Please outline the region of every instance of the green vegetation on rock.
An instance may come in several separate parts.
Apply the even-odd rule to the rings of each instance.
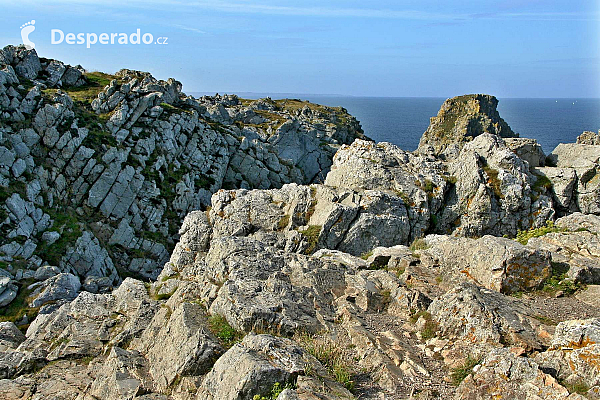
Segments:
[[[553,221],[546,221],[546,226],[539,228],[535,228],[528,230],[519,230],[517,234],[516,239],[520,244],[526,245],[531,238],[540,237],[550,233],[563,232],[567,229],[560,228],[555,226]]]
[[[296,385],[292,383],[282,383],[276,382],[273,386],[270,393],[266,396],[256,395],[253,398],[253,400],[276,400],[283,390],[288,389],[295,389]]]
[[[224,347],[229,348],[242,339],[243,333],[237,331],[230,325],[225,317],[218,314],[216,314],[209,317],[208,320],[209,327],[215,336],[219,339],[221,343]]]
[[[461,366],[452,369],[450,375],[451,381],[454,386],[459,386],[462,381],[473,372],[474,367],[478,365],[481,361],[480,359],[474,358],[470,354]]]

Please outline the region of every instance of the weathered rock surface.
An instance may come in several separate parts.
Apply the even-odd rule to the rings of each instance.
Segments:
[[[177,237],[177,228],[184,216],[207,205],[212,194],[223,187],[276,188],[290,182],[305,183],[323,179],[339,146],[364,137],[359,123],[342,108],[330,108],[305,102],[263,100],[251,102],[232,96],[207,96],[197,99],[181,93],[181,83],[173,79],[161,81],[144,72],[123,70],[114,75],[85,72],[80,66],[72,67],[55,60],[40,59],[35,51],[7,45],[0,53],[0,227],[4,233],[0,241],[0,259],[13,274],[19,268],[33,271],[47,263],[90,283],[86,290],[104,291],[128,275],[155,279],[169,256]]]
[[[434,301],[428,309],[439,326],[440,334],[452,343],[442,354],[450,360],[457,358],[458,353],[463,360],[468,354],[475,358],[484,356],[490,348],[497,347],[499,343],[522,348],[528,350],[541,350],[549,345],[549,339],[538,333],[546,331],[539,329],[541,324],[529,310],[516,300],[491,290],[486,289],[470,284],[462,284]]]
[[[436,117],[431,117],[431,122],[427,130],[423,135],[420,142],[418,152],[423,153],[432,152],[448,159],[457,155],[463,145],[484,132],[508,138],[517,136],[500,116],[497,110],[498,100],[493,96],[477,94],[454,97],[445,101]]]
[[[535,359],[542,369],[549,371],[554,376],[565,382],[572,384],[579,384],[583,383],[597,393],[600,388],[600,367],[597,362],[600,357],[600,320],[595,318],[590,320],[578,320],[562,322],[557,326],[550,349],[536,356]]]
[[[562,386],[551,376],[543,372],[535,362],[527,358],[516,356],[507,349],[496,349],[486,356],[480,365],[474,369],[474,374],[467,377],[458,388],[455,399],[513,399],[517,398],[532,399],[557,399],[584,400],[585,398],[578,394],[570,394],[568,390]]]
[[[550,233],[541,237],[529,239],[528,247],[536,248],[550,251],[553,263],[568,266],[568,275],[573,281],[591,284],[596,284],[600,283],[600,241],[595,233],[587,231],[569,232]],[[561,223],[562,226],[567,225],[572,226],[572,224]],[[580,229],[584,229],[584,225],[580,225]]]
[[[114,75],[85,72],[18,46],[0,50],[0,304],[0,319],[8,321],[0,324],[0,398],[196,400],[275,398],[311,400],[404,398],[478,398],[575,399],[599,396],[597,287],[581,285],[599,283],[598,152],[595,136],[585,133],[576,144],[560,145],[547,159],[536,141],[518,138],[496,112],[497,99],[481,94],[449,99],[429,126],[416,153],[405,152],[392,144],[367,142],[358,123],[344,110],[293,100],[245,100],[232,95],[187,97],[176,80],[161,81],[144,72],[123,69]]]
[[[521,159],[528,162],[530,168],[539,167],[544,167],[546,156],[541,147],[535,139],[521,138],[504,138],[506,145]]]
[[[597,133],[589,131],[584,131],[577,139],[577,144],[596,145],[600,145],[600,131]]]
[[[600,145],[576,143],[564,144],[560,143],[547,158],[549,164],[557,168],[548,168],[540,170],[558,189],[554,191],[561,204],[562,208],[572,212],[577,211],[587,214],[600,214]]]
[[[15,348],[26,339],[25,335],[11,322],[0,322],[0,351],[4,351],[10,348],[14,349]]]
[[[425,238],[429,248],[423,251],[421,255],[424,264],[439,268],[440,274],[448,284],[458,281],[468,281],[487,288],[504,293],[511,293],[538,288],[541,284],[550,274],[550,254],[546,251],[532,249],[510,239],[487,236],[479,239],[457,238],[453,237],[432,235]]]
[[[300,347],[285,339],[281,339],[266,335],[254,335],[250,334],[240,343],[235,345],[216,362],[213,368],[203,381],[198,393],[198,400],[229,399],[251,400],[256,395],[269,395],[274,384],[296,381],[299,375],[307,376],[307,370],[313,370],[315,377],[306,377],[310,380],[317,380],[323,371],[317,360]],[[333,398],[344,399],[353,397],[351,393],[338,384],[329,381],[323,384],[325,399]],[[303,386],[311,384],[300,380],[296,391],[303,392]]]

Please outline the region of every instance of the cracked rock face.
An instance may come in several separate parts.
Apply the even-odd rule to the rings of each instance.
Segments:
[[[491,352],[476,369],[474,374],[466,378],[457,390],[456,399],[493,399],[502,398],[553,399],[585,400],[585,397],[575,393],[571,394],[552,377],[541,370],[537,363],[527,358],[517,357],[509,351],[504,349],[498,349]]]
[[[7,263],[11,274],[50,265],[77,276],[88,290],[101,291],[116,285],[127,275],[155,279],[173,249],[181,220],[190,212],[207,206],[213,193],[224,187],[276,188],[290,182],[308,183],[325,177],[337,147],[364,136],[358,122],[341,108],[330,108],[299,101],[275,101],[268,99],[250,102],[234,96],[190,97],[181,92],[181,83],[173,79],[162,81],[145,72],[122,70],[115,74],[87,73],[80,66],[72,67],[55,60],[40,60],[34,50],[9,46],[0,51],[0,225],[4,233],[0,242],[0,260]]]

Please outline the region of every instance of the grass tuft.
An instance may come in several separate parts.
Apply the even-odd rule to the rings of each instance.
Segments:
[[[554,225],[554,222],[550,220],[546,222],[546,227],[536,228],[532,229],[523,231],[519,230],[516,237],[517,241],[524,245],[526,245],[531,238],[540,237],[550,233],[563,232],[567,230],[563,228],[559,228]]]
[[[417,238],[411,243],[410,248],[411,251],[425,250],[429,248],[429,247],[426,241],[422,238]]]
[[[322,227],[318,225],[311,225],[305,230],[299,232],[306,238],[308,242],[308,246],[305,252],[307,254],[312,254],[317,248],[318,240]]]
[[[329,338],[320,338],[307,334],[300,334],[295,339],[307,352],[316,358],[322,365],[326,367],[335,380],[351,391],[354,390],[355,386],[353,367],[345,351],[338,342],[333,341]]]
[[[216,314],[209,317],[208,321],[210,329],[220,341],[225,348],[229,348],[242,339],[243,335],[241,332],[237,331],[230,325],[225,317],[221,315]]]
[[[473,357],[469,355],[468,357],[462,365],[453,369],[452,370],[450,375],[451,381],[454,386],[459,386],[462,381],[473,372],[473,368],[482,361]]]
[[[276,382],[273,386],[270,393],[266,396],[256,395],[253,398],[253,400],[276,400],[279,395],[286,389],[295,389],[296,385],[292,383],[282,383]]]

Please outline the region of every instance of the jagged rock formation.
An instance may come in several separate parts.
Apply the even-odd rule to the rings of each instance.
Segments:
[[[505,138],[518,137],[500,116],[497,110],[498,101],[494,96],[479,94],[472,94],[455,97],[446,100],[440,109],[437,116],[431,118],[431,122],[428,128],[421,138],[417,152],[423,153],[432,153],[449,160],[456,156],[464,144],[483,133],[489,133]]]
[[[598,133],[597,133],[589,131],[585,131],[578,137],[576,142],[577,144],[596,145],[600,145],[600,129]]]
[[[527,164],[510,151],[497,136],[482,134],[464,147],[456,161],[448,164],[429,158],[405,152],[393,145],[385,143],[376,144],[359,140],[339,150],[324,185],[313,185],[309,188],[289,185],[277,190],[221,192],[213,196],[213,206],[208,215],[213,235],[263,234],[265,230],[274,231],[283,248],[305,250],[323,248],[340,250],[357,256],[368,252],[378,246],[408,245],[415,239],[431,232],[469,236],[516,234],[519,229],[543,226],[554,214],[551,198],[545,188],[534,188],[537,177],[531,173]]]
[[[243,100],[235,96],[187,97],[176,80],[160,81],[145,73],[125,69],[113,76],[89,73],[11,46],[1,53],[0,171],[3,203],[0,284],[0,318],[10,322],[0,323],[0,397],[8,399],[71,398],[75,399],[222,400],[476,398],[580,399],[600,397],[600,370],[598,365],[600,257],[598,197],[598,144],[560,145],[547,159],[535,141],[517,138],[499,116],[493,96],[467,96],[447,101],[414,154],[389,144],[365,141],[357,122],[343,111],[295,101]],[[157,278],[152,283],[124,277],[126,271]],[[449,137],[437,135],[449,125]]]
[[[334,109],[293,100],[276,102],[271,100],[246,101],[234,96],[219,96],[194,99],[181,92],[181,84],[174,80],[160,81],[144,72],[121,70],[115,76],[99,73],[85,73],[81,67],[72,67],[55,60],[39,59],[34,50],[9,46],[0,51],[0,227],[0,263],[12,274],[27,274],[30,279],[37,268],[48,263],[88,281],[87,290],[106,290],[128,275],[156,278],[173,247],[180,222],[186,214],[209,204],[211,194],[223,187],[274,188],[290,182],[307,183],[324,179],[337,147],[363,136],[359,123],[340,108]]]
[[[600,214],[600,145],[574,144],[564,144],[560,143],[547,158],[547,164],[551,167],[540,168],[535,171],[540,175],[545,176],[554,189],[554,196],[558,205],[557,210],[562,214],[580,211],[587,214]]]

